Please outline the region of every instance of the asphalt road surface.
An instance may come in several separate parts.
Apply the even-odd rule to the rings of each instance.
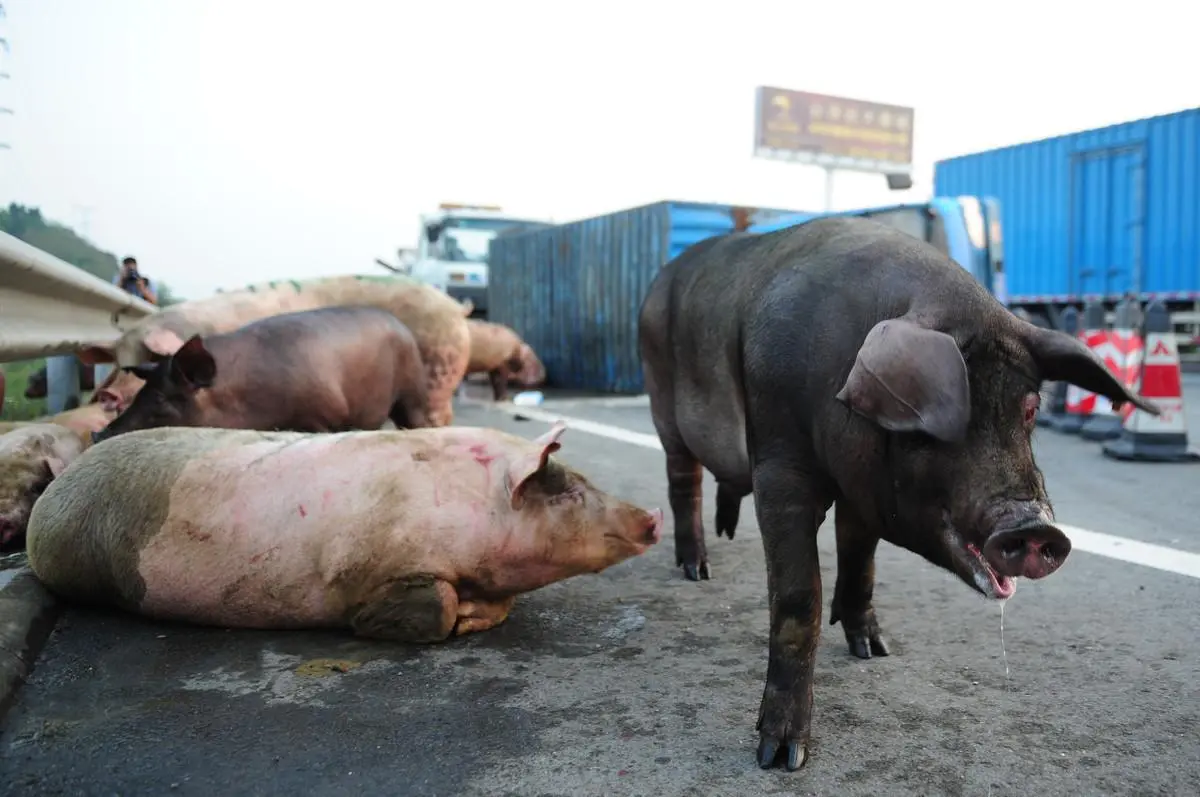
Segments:
[[[674,566],[670,536],[652,552],[595,576],[577,578],[520,598],[505,625],[436,647],[376,644],[335,633],[276,633],[198,629],[93,610],[69,609],[0,731],[0,789],[5,794],[386,795],[922,795],[1194,794],[1200,769],[1200,465],[1127,464],[1104,459],[1098,445],[1039,429],[1036,447],[1060,521],[1083,529],[1067,566],[1045,582],[1023,582],[1004,610],[913,555],[883,544],[878,558],[876,606],[894,655],[865,661],[850,657],[840,627],[824,626],[816,678],[813,756],[801,772],[761,771],[754,765],[755,722],[765,674],[767,617],[763,553],[750,501],[733,542],[712,535],[714,486],[707,476],[705,502],[714,580],[687,583]],[[609,426],[567,430],[559,456],[589,474],[600,486],[645,506],[666,506],[663,457],[643,436],[653,432],[644,401],[561,400],[542,409]],[[531,438],[548,428],[543,420],[517,420],[497,409],[460,408],[457,423],[497,426]],[[820,545],[827,613],[836,571],[831,519]],[[1200,430],[1200,377],[1186,377],[1193,441]]]

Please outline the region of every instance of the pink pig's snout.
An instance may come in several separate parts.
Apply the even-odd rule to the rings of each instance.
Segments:
[[[647,541],[650,546],[661,542],[664,522],[664,514],[660,507],[649,512],[651,523],[647,536]]]

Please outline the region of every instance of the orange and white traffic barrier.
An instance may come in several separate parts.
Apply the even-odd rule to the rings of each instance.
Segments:
[[[1167,462],[1187,462],[1200,460],[1200,453],[1189,449],[1185,418],[1180,361],[1168,311],[1162,301],[1155,301],[1146,307],[1144,353],[1139,359],[1136,378],[1131,387],[1160,409],[1161,414],[1156,417],[1128,403],[1121,408],[1122,430],[1119,438],[1103,443],[1103,453],[1108,457],[1121,460]]]
[[[1104,310],[1101,304],[1089,305],[1085,315],[1092,323],[1087,324],[1089,328],[1100,329],[1094,342],[1089,338],[1089,346],[1113,374],[1124,383],[1128,384],[1130,378],[1129,369],[1135,360],[1140,359],[1140,337],[1137,332],[1139,309],[1135,299],[1125,299],[1116,306],[1113,330],[1103,331]],[[1106,397],[1092,394],[1091,414],[1085,421],[1079,431],[1081,438],[1096,441],[1110,440],[1119,437],[1122,429],[1122,417],[1114,410],[1111,401]]]

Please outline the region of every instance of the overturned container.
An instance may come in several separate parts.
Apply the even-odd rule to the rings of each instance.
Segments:
[[[615,393],[640,393],[644,391],[637,337],[637,320],[642,301],[658,269],[688,247],[704,239],[801,211],[672,201],[663,201],[542,229],[496,236],[489,246],[489,320],[511,326],[537,353],[546,368],[547,386]]]

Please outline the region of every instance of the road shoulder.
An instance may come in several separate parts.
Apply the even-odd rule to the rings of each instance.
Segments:
[[[18,691],[33,670],[36,659],[54,627],[58,613],[58,602],[40,582],[29,567],[22,564],[16,568],[0,570],[0,718],[4,715],[12,704]]]

